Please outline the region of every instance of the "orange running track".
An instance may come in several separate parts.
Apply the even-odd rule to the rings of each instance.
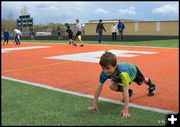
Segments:
[[[134,90],[135,94],[130,100],[130,102],[135,104],[154,107],[177,112],[179,111],[178,106],[179,102],[178,95],[178,69],[179,71],[178,62],[178,48],[159,48],[124,46],[86,45],[83,47],[75,47],[71,45],[63,44],[53,44],[31,43],[23,43],[20,45],[9,44],[8,46],[2,46],[3,49],[10,48],[26,47],[35,46],[52,46],[48,48],[43,48],[22,50],[18,50],[10,51],[6,53],[1,53],[2,59],[2,76],[9,77],[21,80],[25,80],[31,82],[43,84],[57,88],[62,89],[78,92],[86,94],[94,95],[99,79],[99,75],[101,71],[101,66],[97,63],[83,62],[67,60],[62,60],[50,59],[44,58],[47,57],[60,55],[71,54],[89,52],[111,50],[109,49],[118,50],[132,50],[154,52],[158,52],[157,54],[153,54],[145,55],[143,54],[136,57],[127,58],[123,57],[117,57],[118,61],[129,62],[136,64],[146,77],[151,78],[157,86],[157,90],[155,96],[151,97],[147,96],[148,89],[147,85],[144,84],[140,86],[134,83],[129,86]],[[122,100],[122,95],[118,92],[112,91],[109,87],[110,79],[104,85],[103,89],[100,96],[116,100]]]

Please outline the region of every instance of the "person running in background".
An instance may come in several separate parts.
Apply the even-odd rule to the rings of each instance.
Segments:
[[[69,45],[72,44],[74,44],[73,39],[73,33],[69,25],[67,25],[67,28],[66,32],[68,35],[69,41]]]
[[[102,39],[103,29],[106,33],[106,30],[103,25],[102,20],[103,19],[100,19],[98,25],[97,23],[96,32],[97,33],[99,34],[98,37],[99,44],[101,44]]]
[[[81,43],[80,47],[83,47],[84,45],[84,44],[81,37],[82,27],[80,23],[79,19],[76,19],[76,38],[77,42],[80,42]],[[78,44],[75,43],[74,45],[76,46]]]
[[[16,45],[20,45],[21,42],[20,41],[21,35],[22,37],[22,32],[19,30],[15,28],[14,31],[14,33]]]
[[[5,45],[5,43],[8,44],[10,35],[9,34],[8,30],[6,28],[3,33],[4,39],[3,45]]]
[[[61,40],[62,39],[61,34],[61,30],[59,26],[57,27],[58,39],[59,40]]]

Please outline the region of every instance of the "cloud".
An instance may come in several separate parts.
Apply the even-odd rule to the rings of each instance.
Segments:
[[[82,13],[83,9],[81,8],[74,8],[78,11],[81,11]]]
[[[28,12],[33,19],[34,20],[34,24],[44,24],[50,22],[56,22],[61,23],[70,22],[74,23],[76,18],[79,18],[81,22],[88,22],[88,20],[97,19],[101,18],[102,19],[115,19],[120,16],[131,19],[132,18],[146,20],[146,19],[151,20],[168,20],[172,18],[174,19],[178,19],[179,7],[178,2],[162,2],[109,2],[58,2],[23,2],[9,2],[5,1],[7,2],[2,2],[2,9],[1,13],[2,15],[2,19],[6,19],[9,17],[13,18],[15,20],[21,15],[21,11],[24,6],[28,7]],[[156,13],[156,15],[154,14],[152,13]],[[159,14],[161,15],[157,15],[157,13]],[[169,14],[166,13],[169,12]],[[140,11],[137,10],[142,10]]]
[[[111,12],[101,9],[102,8],[98,8],[92,12],[99,13],[109,14]]]
[[[130,7],[127,9],[119,9],[118,12],[122,15],[136,15],[135,8],[136,7]]]
[[[178,14],[179,10],[178,5],[176,4],[166,4],[158,8],[155,8],[153,11],[152,9],[152,13],[157,14]]]

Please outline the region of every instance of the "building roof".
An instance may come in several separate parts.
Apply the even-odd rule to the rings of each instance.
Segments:
[[[111,22],[118,22],[120,20],[123,22],[132,22],[143,21],[145,20],[141,20],[127,19],[102,19],[104,23]],[[98,20],[89,20],[89,23],[98,23],[100,21]]]

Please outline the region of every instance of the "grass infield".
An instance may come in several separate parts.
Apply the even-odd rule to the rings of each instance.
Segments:
[[[118,114],[124,106],[116,104],[100,101],[98,101],[98,104],[100,111],[86,111],[87,107],[92,103],[92,99],[67,94],[42,88],[8,80],[2,79],[2,94],[1,98],[2,100],[2,104],[1,121],[2,121],[1,125],[7,126],[8,125],[22,126],[29,125],[62,125],[66,126],[71,125],[89,125],[87,126],[96,125],[107,125],[105,126],[114,125],[125,126],[130,125],[139,126],[143,125],[156,126],[156,125],[161,126],[165,125],[165,114],[150,111],[146,111],[130,107],[129,111],[133,116],[127,119],[123,118]]]

